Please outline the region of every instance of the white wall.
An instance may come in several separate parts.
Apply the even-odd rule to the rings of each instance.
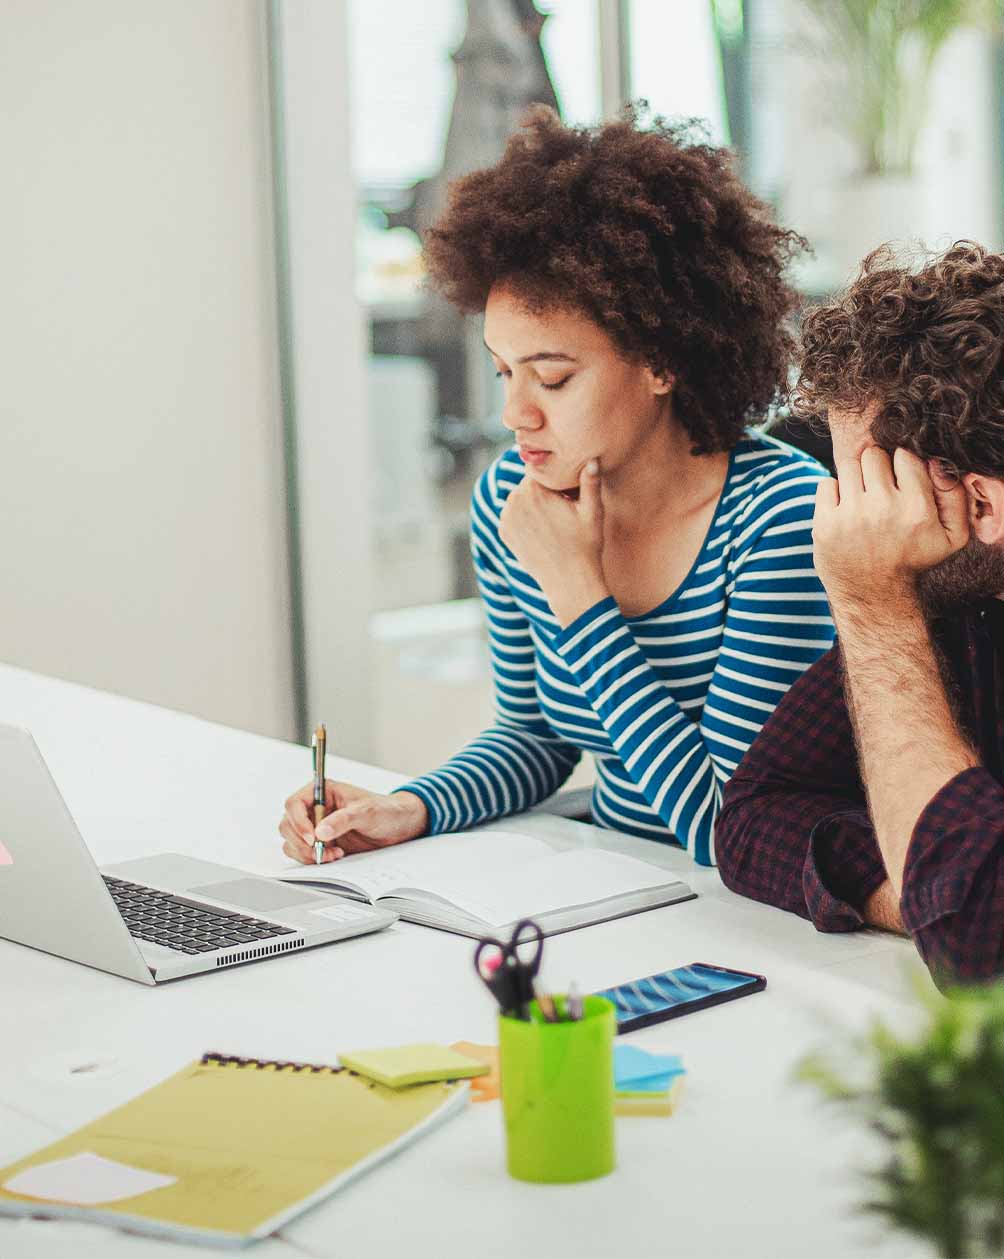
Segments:
[[[291,653],[278,385],[263,5],[254,0],[4,0],[0,14],[0,146],[5,181],[0,213],[0,660],[183,709],[236,726],[279,735],[292,734]]]

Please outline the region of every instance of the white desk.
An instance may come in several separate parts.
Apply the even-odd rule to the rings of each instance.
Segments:
[[[564,1255],[797,1257],[917,1256],[917,1246],[855,1216],[856,1171],[873,1150],[866,1135],[791,1081],[792,1067],[805,1052],[883,1009],[898,1020],[914,1017],[902,976],[913,951],[906,942],[871,934],[823,937],[799,919],[735,897],[678,851],[623,838],[622,847],[680,872],[701,895],[696,901],[563,935],[547,943],[546,978],[556,988],[575,978],[587,991],[698,959],[764,972],[770,984],[762,996],[636,1033],[636,1043],[683,1054],[689,1072],[682,1108],[672,1119],[618,1119],[618,1171],[607,1179],[578,1186],[542,1187],[513,1182],[504,1173],[500,1107],[480,1104],[255,1249],[263,1259],[309,1256],[367,1259]],[[493,1004],[472,973],[470,940],[402,923],[376,935],[152,989],[0,941],[0,1165],[109,1110],[211,1048],[246,1055],[324,1061],[343,1048],[418,1040],[495,1042]],[[307,750],[0,665],[0,715],[31,729],[99,864],[168,849],[253,868],[276,857],[282,799],[310,776]],[[203,1250],[70,1224],[0,1221],[0,1254],[5,1259],[202,1255]],[[518,823],[557,844],[611,842],[611,836],[561,819],[533,814]],[[376,789],[395,785],[400,777],[370,767],[335,761],[335,773]]]

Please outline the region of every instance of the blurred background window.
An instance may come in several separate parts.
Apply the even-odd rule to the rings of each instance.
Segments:
[[[383,761],[408,770],[420,770],[444,757],[491,718],[490,685],[468,549],[468,504],[476,475],[512,440],[498,420],[502,391],[483,348],[479,319],[463,318],[422,287],[420,236],[443,208],[449,180],[497,160],[526,106],[545,101],[569,123],[593,125],[632,96],[647,96],[654,111],[706,118],[714,142],[730,138],[714,7],[710,0],[631,0],[431,0],[419,7],[406,0],[355,0],[350,6],[351,101],[355,174],[360,194],[357,248],[358,292],[369,326],[369,404],[376,479],[374,513],[377,686],[382,695],[375,739]],[[443,714],[431,738],[401,719],[403,694],[409,694],[408,711]],[[452,695],[448,704],[437,703],[445,687]]]
[[[354,162],[359,194],[357,251],[358,293],[369,323],[369,420],[374,447],[376,592],[373,626],[384,684],[377,742],[383,762],[415,772],[439,761],[491,718],[490,685],[468,552],[467,505],[475,477],[511,440],[498,420],[502,394],[482,345],[479,319],[461,317],[423,288],[419,237],[442,209],[450,180],[496,161],[525,106],[539,100],[554,106],[566,122],[589,125],[612,115],[626,100],[644,98],[656,114],[700,119],[709,141],[734,147],[741,173],[814,248],[797,266],[796,281],[810,298],[834,293],[866,251],[889,237],[942,244],[965,234],[994,244],[1001,240],[1001,63],[998,0],[658,0],[430,0],[418,7],[406,0],[352,0],[349,9]],[[412,691],[415,712],[444,711],[440,730],[423,739],[401,722],[400,695]],[[778,432],[827,460],[828,445],[781,415],[773,420]]]
[[[709,140],[731,145],[740,174],[811,247],[793,273],[807,299],[832,297],[870,249],[888,240],[941,248],[964,236],[1001,250],[1004,237],[1004,0],[421,0],[236,0],[232,3],[38,0],[7,7],[0,53],[0,133],[19,174],[5,192],[5,388],[0,460],[11,517],[30,519],[35,501],[46,501],[45,527],[11,534],[0,561],[15,597],[0,629],[0,655],[12,663],[280,737],[305,737],[313,721],[329,720],[337,750],[408,772],[434,766],[492,718],[491,683],[467,544],[468,501],[475,478],[510,440],[499,419],[501,396],[475,318],[463,319],[423,288],[419,237],[442,210],[450,180],[496,162],[527,104],[546,101],[570,124],[594,125],[638,97],[666,116],[702,119]],[[764,420],[826,460],[827,445],[780,413]],[[122,475],[122,468],[156,470],[154,498],[145,478]],[[75,612],[69,634],[52,601]],[[51,370],[52,345],[62,347],[61,370]]]
[[[730,136],[722,73],[722,61],[716,25],[716,6],[707,0],[668,4],[661,0],[631,0],[628,6],[627,45],[631,96],[645,98],[658,115],[696,117],[705,122],[710,140],[716,144],[730,144]],[[725,19],[741,20],[741,3],[722,8]]]

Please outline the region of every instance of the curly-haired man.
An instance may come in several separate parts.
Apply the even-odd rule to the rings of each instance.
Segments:
[[[822,932],[873,925],[909,933],[938,981],[982,979],[1004,973],[1004,353],[1004,256],[962,241],[918,269],[898,265],[888,249],[872,254],[840,302],[814,311],[805,322],[798,402],[804,414],[827,413],[838,477],[819,486],[813,533],[816,565],[831,600],[839,643],[793,686],[762,731],[727,788],[715,838],[722,877],[732,889],[810,918]]]

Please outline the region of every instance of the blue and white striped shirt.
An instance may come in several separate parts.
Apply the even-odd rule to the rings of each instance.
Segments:
[[[646,615],[624,616],[612,596],[597,603],[562,631],[536,583],[498,537],[501,506],[525,473],[516,451],[502,454],[477,481],[472,504],[472,554],[489,624],[498,720],[442,767],[407,784],[428,806],[431,833],[463,828],[531,807],[558,790],[585,751],[594,754],[597,773],[591,808],[596,824],[685,847],[699,864],[714,865],[713,829],[724,785],[786,690],[833,642],[827,598],[812,565],[811,523],[817,482],[827,474],[814,460],[777,440],[752,431],[733,449],[715,516],[689,574],[675,592]]]

